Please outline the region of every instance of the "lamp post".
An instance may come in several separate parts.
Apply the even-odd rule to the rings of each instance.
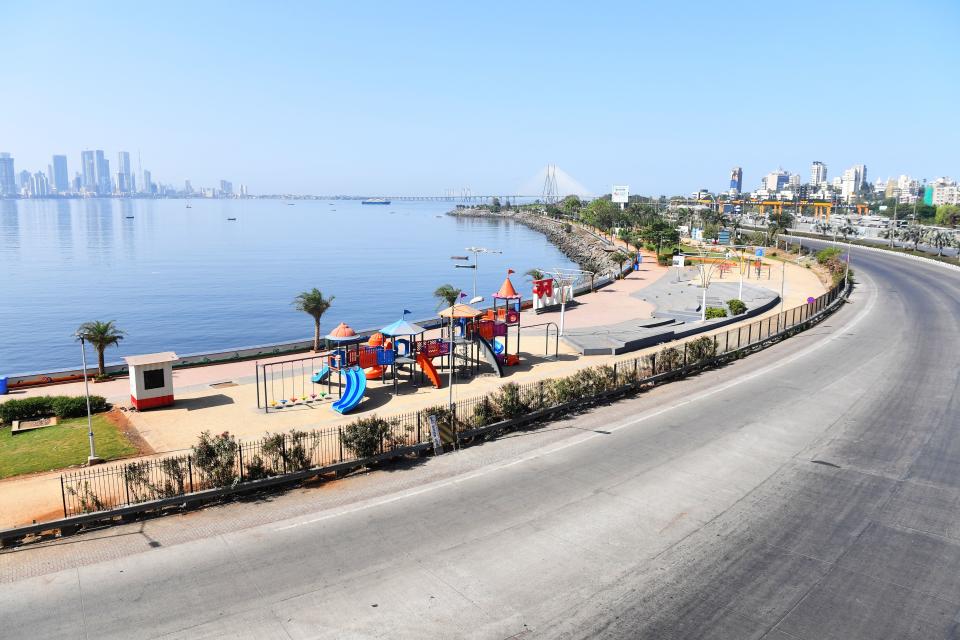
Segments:
[[[467,247],[465,250],[474,254],[473,275],[473,286],[472,295],[475,299],[477,296],[477,282],[478,260],[479,253],[489,253],[502,254],[501,250],[485,248],[486,247]]]
[[[88,382],[87,366],[85,355],[85,338],[81,335],[77,333],[77,337],[80,341],[81,345],[83,376],[85,390],[86,404],[88,423],[88,435],[90,451],[88,459],[88,465],[96,465],[104,461],[96,455],[95,448],[94,435],[92,425],[92,415]]]

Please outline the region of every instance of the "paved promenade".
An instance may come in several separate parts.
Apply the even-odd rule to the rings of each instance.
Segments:
[[[449,390],[401,382],[399,395],[393,396],[393,386],[371,381],[363,404],[346,417],[333,412],[325,403],[314,407],[302,406],[266,414],[258,409],[253,361],[177,370],[174,374],[176,405],[165,409],[127,414],[143,439],[158,453],[189,450],[202,430],[216,432],[228,431],[241,439],[256,439],[268,432],[280,432],[292,429],[328,428],[350,422],[360,416],[374,414],[393,415],[448,402]],[[669,269],[657,266],[649,255],[639,271],[594,293],[579,297],[580,304],[566,310],[565,325],[569,331],[596,331],[606,323],[649,319],[655,305],[642,299],[644,289],[668,276]],[[561,342],[559,358],[545,357],[543,327],[523,331],[520,348],[523,355],[521,366],[507,368],[505,379],[487,373],[454,385],[454,399],[473,397],[492,392],[506,382],[522,383],[568,375],[583,367],[609,363],[624,356],[578,356]],[[58,471],[0,481],[0,528],[49,519],[62,512]],[[787,269],[787,307],[799,304],[809,295],[818,295],[826,290],[812,271],[792,264]],[[92,386],[92,391],[124,406],[129,403],[128,380],[124,378]],[[82,395],[82,382],[30,390],[14,397],[48,394]],[[547,322],[559,323],[559,312],[539,314],[523,312],[522,327]],[[779,286],[779,265],[774,265],[771,281]],[[656,351],[660,346],[632,353],[629,357]],[[223,383],[233,385],[217,388],[210,386]],[[272,361],[290,359],[286,356]]]

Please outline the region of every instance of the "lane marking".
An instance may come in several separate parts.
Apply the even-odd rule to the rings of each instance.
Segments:
[[[389,496],[369,499],[347,508],[338,509],[320,516],[274,528],[278,532],[316,523],[386,505],[464,482],[515,466],[542,457],[548,456],[607,434],[590,433],[579,438],[550,447],[537,449],[512,460],[487,466],[449,479],[436,481],[414,489],[408,489]],[[869,289],[870,296],[864,308],[846,324],[828,337],[806,347],[790,356],[717,387],[700,392],[688,398],[665,407],[619,423],[607,428],[611,432],[615,432],[659,416],[678,408],[706,399],[792,363],[844,336],[847,330],[856,326],[871,313],[879,297],[877,288],[872,278],[865,276],[871,283]]]

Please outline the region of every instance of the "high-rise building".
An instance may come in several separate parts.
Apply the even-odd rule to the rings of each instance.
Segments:
[[[194,193],[194,192],[191,181],[189,180],[185,180],[184,187],[184,189],[185,193],[189,195]]]
[[[794,189],[798,188],[800,185],[800,174],[790,174],[788,180],[788,186]]]
[[[11,197],[17,195],[17,190],[14,163],[14,160],[10,153],[4,152],[0,154],[0,197],[6,196]]]
[[[122,194],[126,194],[131,192],[131,179],[130,156],[129,152],[123,151],[118,152],[117,181],[117,191]]]
[[[52,173],[51,180],[53,189],[59,194],[63,194],[70,191],[69,178],[67,164],[67,157],[64,155],[54,155],[52,158]]]
[[[110,195],[113,191],[112,185],[113,181],[110,171],[109,162],[106,158],[102,150],[95,150],[96,164],[96,180],[97,178],[96,190],[99,195]]]
[[[248,190],[246,185],[244,184],[240,184],[239,191],[239,195],[244,198],[248,196]]]
[[[45,173],[39,171],[32,175],[30,190],[30,194],[34,197],[45,197],[50,195],[50,185]]]
[[[741,193],[742,189],[742,167],[735,167],[730,172],[729,191],[731,195],[737,195]]]
[[[771,193],[777,193],[787,185],[791,174],[779,168],[778,170],[767,175],[764,179],[764,188]]]
[[[95,193],[97,190],[97,183],[96,172],[97,166],[96,161],[95,152],[91,150],[83,150],[81,154],[82,189],[89,193]]]
[[[224,180],[220,180],[220,191],[222,196],[233,196],[233,187],[232,182]]]
[[[21,194],[29,194],[33,177],[31,173],[26,170],[22,170],[18,175],[18,188]]]
[[[814,161],[811,166],[811,175],[810,182],[811,186],[818,187],[827,184],[827,165],[820,161]]]
[[[841,183],[841,194],[844,199],[848,201],[852,201],[860,195],[867,178],[867,170],[865,165],[860,164],[852,167],[843,172]]]
[[[153,191],[151,172],[148,170],[143,170],[143,182],[141,186],[141,192],[147,194],[151,194]]]
[[[72,191],[75,193],[79,193],[81,190],[83,185],[82,180],[80,173],[75,173],[75,176],[71,183]]]

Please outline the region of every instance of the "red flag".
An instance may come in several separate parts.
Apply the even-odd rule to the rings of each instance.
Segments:
[[[508,275],[516,273],[515,272],[515,271],[511,269],[508,269],[507,272]]]

